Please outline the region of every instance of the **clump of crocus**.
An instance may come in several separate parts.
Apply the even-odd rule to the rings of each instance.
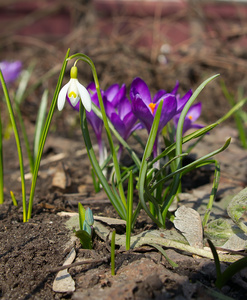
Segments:
[[[114,84],[107,90],[103,99],[105,107],[106,113],[109,119],[114,126],[114,127],[124,140],[127,140],[132,133],[136,130],[142,127],[140,123],[136,124],[137,120],[138,120],[135,114],[133,113],[131,104],[129,100],[126,96],[126,86],[124,83],[120,88],[118,84]],[[118,153],[118,158],[119,160],[123,149],[121,143]]]
[[[6,84],[10,84],[16,80],[19,76],[21,72],[22,68],[22,62],[20,61],[9,62],[7,61],[4,61],[0,62],[0,68],[2,72],[4,79],[6,83]]]
[[[201,113],[202,106],[201,102],[199,102],[191,106],[186,115],[183,126],[183,133],[184,135],[186,131],[190,129],[199,129],[205,127],[202,125],[193,123],[200,117]],[[182,113],[178,114],[173,118],[175,126],[177,129],[178,122],[181,114]]]
[[[163,100],[162,112],[160,118],[159,125],[157,133],[157,137],[154,144],[153,153],[154,157],[158,156],[157,155],[158,147],[158,136],[160,132],[167,123],[176,115],[177,111],[177,100],[175,95],[171,93],[168,93],[164,90],[160,90],[156,93],[152,99],[149,89],[146,83],[140,78],[135,78],[131,85],[130,92],[130,96],[132,103],[132,110],[135,115],[142,123],[149,133],[151,129],[156,111],[161,100]]]
[[[141,127],[139,122],[135,127],[135,123],[137,122],[137,117],[133,114],[131,104],[126,95],[126,86],[124,83],[121,87],[117,84],[113,84],[105,91],[101,90],[101,93],[107,116],[117,131],[123,139],[127,140],[133,131]],[[105,158],[105,149],[103,145],[102,138],[102,133],[103,121],[92,111],[86,113],[87,118],[93,129],[95,133],[99,147],[99,151],[100,163],[102,163],[102,158]],[[99,102],[96,90],[95,84],[93,82],[88,85],[87,89],[91,96],[92,101],[95,105],[99,107]],[[118,153],[118,158],[120,158],[122,150],[121,144]],[[79,111],[79,102],[74,108]],[[67,96],[67,99],[71,105],[71,102]]]
[[[70,80],[61,90],[58,96],[57,104],[58,106],[58,110],[61,111],[65,105],[66,97],[68,97],[72,106],[74,107],[79,103],[80,99],[82,103],[87,111],[91,112],[91,99],[89,94],[86,88],[81,84],[79,82],[77,78],[78,71],[76,66],[71,67],[70,75],[71,79]]]

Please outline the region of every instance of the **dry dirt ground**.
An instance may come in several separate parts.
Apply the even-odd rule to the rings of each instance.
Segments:
[[[5,299],[180,299],[246,299],[247,283],[246,269],[237,275],[219,292],[214,285],[216,274],[212,260],[193,256],[175,249],[167,249],[167,255],[179,265],[174,269],[161,254],[152,248],[146,247],[128,252],[120,251],[116,255],[116,276],[111,276],[109,260],[71,268],[69,272],[75,282],[75,292],[55,293],[52,288],[58,266],[62,265],[73,246],[76,251],[76,260],[89,259],[98,260],[109,257],[109,241],[104,241],[96,236],[93,250],[82,250],[78,239],[71,243],[72,230],[65,227],[65,221],[69,218],[56,215],[61,211],[76,212],[78,202],[90,207],[96,216],[118,217],[103,192],[95,195],[90,174],[90,165],[84,148],[77,115],[68,105],[62,113],[55,112],[44,152],[35,195],[32,219],[27,223],[22,223],[21,195],[21,187],[19,179],[19,164],[13,136],[3,141],[5,182],[5,202],[0,209],[0,298]],[[21,35],[18,29],[33,23],[37,15],[29,15],[25,22],[18,20],[11,25],[9,31],[5,26],[1,36],[0,59],[21,60],[26,69],[31,63],[35,63],[31,84],[37,83],[35,90],[28,93],[21,107],[30,140],[32,141],[36,117],[41,96],[45,88],[49,89],[51,98],[56,85],[59,71],[67,49],[71,47],[71,54],[78,52],[86,53],[94,60],[103,89],[116,82],[120,84],[125,83],[129,86],[134,77],[141,76],[148,84],[153,92],[162,88],[170,90],[179,79],[181,95],[190,88],[195,89],[202,81],[211,75],[219,73],[233,94],[237,94],[237,88],[242,87],[246,96],[247,53],[241,42],[247,37],[243,30],[247,25],[241,14],[235,19],[236,24],[230,30],[224,26],[224,18],[216,31],[209,33],[206,27],[199,26],[203,32],[199,41],[192,36],[179,44],[173,45],[166,55],[167,63],[163,64],[159,62],[160,48],[164,42],[160,36],[155,35],[156,29],[163,25],[170,25],[188,16],[189,12],[185,10],[178,12],[167,18],[128,16],[116,13],[106,16],[95,12],[95,8],[91,2],[75,1],[60,2],[50,14],[63,13],[63,18],[69,16],[70,23],[69,31],[57,34]],[[233,151],[219,157],[222,164],[222,174],[218,201],[225,196],[241,189],[246,185],[245,151],[240,147],[236,132],[232,128],[234,124],[232,119],[227,122],[228,128],[211,135],[199,151],[216,149],[218,145],[228,133],[234,137]],[[208,124],[215,121],[230,109],[222,93],[219,79],[211,83],[198,98],[203,104],[202,122]],[[202,188],[213,181],[212,170],[205,168],[184,179],[184,190],[188,192]],[[156,227],[142,212],[136,226],[135,233]],[[89,67],[81,65],[79,78],[86,85],[93,79]],[[151,28],[153,29],[152,45],[140,43],[142,33]],[[1,106],[1,116],[4,129],[8,126],[8,114],[3,100]],[[13,189],[19,204],[18,208],[13,206],[9,194]],[[125,229],[121,226],[116,226],[117,233],[121,234]],[[28,173],[28,161],[25,157],[25,169]],[[27,194],[30,189],[30,181],[27,180]],[[201,26],[201,18],[197,18],[196,24]],[[41,16],[48,12],[44,9]],[[107,29],[102,32],[103,24]]]

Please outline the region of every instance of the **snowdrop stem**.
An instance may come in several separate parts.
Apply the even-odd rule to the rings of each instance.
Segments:
[[[27,219],[28,220],[31,218],[33,201],[36,184],[39,169],[41,158],[43,151],[46,139],[54,112],[56,106],[57,100],[62,83],[67,64],[67,60],[69,53],[70,49],[68,49],[59,77],[50,108],[44,127],[40,141],[40,143],[36,159],[35,161],[34,170],[31,188],[30,192],[29,203]]]
[[[102,115],[102,117],[106,132],[110,148],[112,154],[115,171],[117,181],[117,185],[119,193],[121,200],[121,204],[120,204],[125,212],[126,212],[127,205],[126,204],[126,200],[122,183],[121,176],[120,168],[115,148],[113,142],[111,134],[110,129],[105,110],[101,93],[97,74],[96,69],[92,60],[87,56],[85,54],[77,53],[77,54],[70,56],[69,59],[72,59],[77,58],[76,62],[80,60],[84,61],[84,62],[88,63],[92,71],[94,79],[96,89]]]

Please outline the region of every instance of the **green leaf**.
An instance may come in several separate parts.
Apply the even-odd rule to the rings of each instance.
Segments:
[[[86,213],[85,209],[81,203],[79,201],[78,205],[79,221],[80,229],[83,230],[83,226],[85,219],[85,211]]]
[[[92,239],[90,235],[84,230],[79,230],[75,232],[76,238],[77,236],[80,240],[81,244],[84,249],[91,249],[93,248]]]
[[[227,211],[230,218],[246,233],[247,233],[247,227],[244,221],[244,218],[242,219],[246,214],[247,212],[247,188],[245,188],[232,199],[227,208]]]
[[[177,264],[168,257],[165,251],[160,245],[151,243],[149,244],[147,244],[157,249],[166,259],[170,264],[172,267],[177,268],[178,266],[178,264]]]
[[[35,162],[39,148],[41,138],[44,127],[45,121],[46,113],[48,98],[48,90],[45,90],[41,99],[41,103],[39,108],[37,118],[35,130],[34,141],[33,157]]]
[[[163,178],[155,184],[152,187],[151,191],[153,191],[156,187],[156,185],[166,181],[175,175],[185,171],[188,171],[196,168],[205,164],[208,164],[207,159],[223,151],[229,146],[231,139],[229,138],[222,147],[206,155],[187,165],[183,167],[177,169],[175,172],[171,173]],[[214,160],[210,160],[209,163],[215,162]],[[177,157],[181,157],[181,154],[180,156]]]
[[[87,124],[85,108],[81,105],[80,106],[80,120],[81,128],[85,144],[90,161],[95,173],[97,176],[101,184],[109,199],[121,218],[125,220],[126,220],[126,209],[124,206],[122,200],[115,196],[115,195],[111,189],[109,184],[103,173],[99,164],[92,146],[91,139],[89,133]]]
[[[230,220],[219,218],[208,223],[204,229],[204,232],[207,237],[214,240],[214,243],[221,244],[221,245],[225,242],[233,235],[242,233],[242,230],[236,226],[232,226],[232,224],[230,224]]]
[[[33,62],[28,68],[28,69],[21,72],[20,80],[18,88],[16,92],[14,100],[15,100],[15,104],[19,107],[20,107],[21,103],[25,97],[24,98],[27,87],[27,85],[31,76],[33,70],[35,66],[35,65]]]
[[[245,258],[240,259],[237,261],[231,264],[221,275],[222,276],[217,277],[217,279],[215,283],[216,286],[221,289],[227,282],[228,280],[238,272],[239,272],[243,269],[247,267],[247,257],[243,257]]]
[[[63,63],[59,77],[57,84],[52,101],[48,115],[46,121],[44,128],[42,132],[42,136],[39,145],[39,149],[37,155],[37,157],[35,163],[33,176],[29,199],[28,212],[27,219],[28,221],[31,217],[32,211],[33,201],[36,185],[39,168],[42,155],[45,143],[48,133],[51,122],[54,112],[56,106],[57,100],[61,87],[63,79],[67,64],[67,60],[69,53],[70,49],[69,48],[64,59]]]
[[[220,165],[216,159],[215,161],[215,172],[214,176],[213,185],[209,199],[209,202],[208,202],[206,211],[204,216],[202,224],[204,228],[205,227],[208,221],[213,205],[213,203],[216,197],[216,194],[217,192],[220,179]]]
[[[127,210],[126,229],[126,250],[129,250],[130,248],[131,231],[132,227],[133,206],[133,176],[132,169],[129,174],[128,188],[127,199]]]
[[[151,129],[149,135],[148,139],[143,156],[140,168],[139,175],[139,193],[140,201],[144,210],[145,210],[148,215],[159,227],[163,227],[164,223],[163,220],[159,220],[155,218],[149,209],[146,204],[147,198],[147,192],[146,181],[146,177],[148,166],[148,159],[151,155],[153,150],[153,146],[157,135],[157,132],[163,104],[163,100],[161,100],[157,109]],[[160,208],[156,207],[158,211],[158,209]]]
[[[212,252],[214,259],[216,270],[217,278],[218,280],[221,276],[221,270],[219,257],[215,247],[214,246],[212,242],[208,239],[207,241]]]

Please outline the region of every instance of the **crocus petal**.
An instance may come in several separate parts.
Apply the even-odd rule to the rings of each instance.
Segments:
[[[181,113],[184,107],[192,95],[192,90],[190,90],[180,99],[178,99],[177,104],[177,113]]]
[[[125,124],[125,128],[124,139],[126,140],[130,135],[133,131],[132,128],[133,130],[134,124],[135,124],[137,120],[136,116],[132,113],[132,111],[130,112],[126,115],[125,116],[122,121],[123,121],[124,126]]]
[[[166,91],[164,90],[160,90],[154,95],[153,99],[153,103],[156,103],[160,98],[166,94]]]
[[[138,123],[132,127],[130,133],[134,132],[136,130],[144,129],[145,128],[143,124],[141,122],[139,123]]]
[[[123,120],[125,116],[131,112],[132,114],[133,115],[131,107],[131,104],[129,100],[125,97],[119,104],[118,109],[118,113],[121,120]]]
[[[110,119],[111,119],[111,115],[115,113],[116,113],[116,111],[114,107],[111,102],[109,102],[107,98],[104,95],[103,101],[107,117]]]
[[[188,118],[193,122],[197,120],[200,116],[201,114],[201,110],[202,106],[201,102],[199,102],[195,104],[190,107],[186,116]]]
[[[105,92],[105,94],[109,102],[112,102],[115,96],[119,90],[119,86],[118,84],[114,84],[110,86]]]
[[[92,107],[91,100],[89,93],[85,87],[78,82],[78,81],[77,79],[76,83],[79,93],[81,100],[82,103],[87,111],[90,112]]]
[[[126,92],[126,87],[124,83],[120,89],[118,84],[114,84],[108,88],[104,93],[107,98],[107,101],[113,103],[111,104],[115,107],[125,98]]]
[[[183,136],[184,134],[184,133],[190,129],[191,127],[192,129],[192,121],[190,119],[186,118],[184,121],[183,126]]]
[[[66,98],[66,96],[70,83],[69,81],[60,91],[58,97],[57,104],[59,112],[60,111],[62,110],[65,104]]]
[[[87,87],[88,92],[92,95],[92,94],[96,93],[96,87],[94,82],[91,82]]]
[[[177,109],[177,103],[176,98],[174,95],[170,94],[166,94],[163,98],[163,102],[162,111],[159,123],[158,133],[157,134],[161,131],[168,122],[173,118],[176,113]],[[157,103],[154,113],[156,113],[159,103]]]
[[[151,102],[151,95],[149,89],[147,85],[141,78],[137,77],[132,82],[130,90],[130,97],[132,101],[136,98],[137,94],[139,94],[139,96],[146,105],[149,105]]]
[[[103,125],[103,121],[95,114],[93,110],[89,111],[91,112],[86,111],[87,118],[92,127],[95,132],[97,138],[101,137],[102,129]],[[93,94],[92,96],[91,94],[91,99],[94,104],[99,107],[99,104],[97,94]]]
[[[171,94],[176,95],[177,95],[177,93],[179,86],[179,81],[176,81],[176,82],[175,86],[171,92]]]
[[[150,130],[153,122],[154,117],[152,113],[151,114],[151,110],[139,96],[137,96],[132,102],[132,110],[134,114],[144,125],[147,129],[149,133]]]
[[[22,68],[22,64],[21,61],[7,62],[9,61],[3,61],[1,62],[0,63],[0,68],[2,72],[4,79],[6,83],[6,84],[10,83],[16,80],[20,74]]]
[[[124,136],[125,134],[126,129],[125,126],[124,122],[122,121],[116,113],[114,113],[112,114],[110,119],[115,128],[122,137],[125,138]]]

